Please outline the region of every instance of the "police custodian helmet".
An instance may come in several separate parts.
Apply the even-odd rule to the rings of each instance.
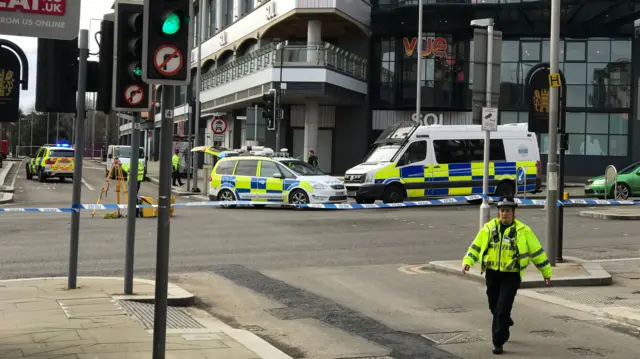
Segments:
[[[511,197],[501,197],[497,203],[497,207],[499,208],[506,207],[515,209],[518,206],[516,201]]]

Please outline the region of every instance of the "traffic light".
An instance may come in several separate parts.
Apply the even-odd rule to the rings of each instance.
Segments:
[[[144,0],[143,67],[143,78],[147,83],[165,85],[186,85],[190,83],[191,79],[190,65],[191,61],[191,52],[193,45],[193,35],[194,27],[192,23],[194,16],[193,1],[179,0]]]
[[[99,80],[99,88],[97,94],[97,101],[96,108],[106,114],[110,113],[112,105],[113,62],[114,54],[114,23],[113,19],[108,20],[106,15],[105,19],[101,22],[99,60],[99,72],[98,76]]]
[[[142,74],[142,46],[143,24],[143,5],[136,2],[119,0],[115,5],[115,40],[114,44],[115,56],[113,68],[113,90],[112,95],[113,109],[119,111],[148,111],[150,106],[150,86],[143,81]]]
[[[265,102],[264,107],[263,113],[263,117],[266,121],[268,130],[276,130],[275,113],[275,102],[276,100],[275,91],[271,91],[268,93],[263,95],[263,101]]]
[[[78,42],[77,38],[73,40],[61,40],[43,39],[39,38],[38,45],[36,91],[36,110],[42,112],[75,113],[76,109],[76,99],[78,68]]]

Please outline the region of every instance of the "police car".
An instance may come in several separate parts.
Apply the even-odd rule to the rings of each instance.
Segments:
[[[26,179],[31,180],[34,175],[38,177],[39,182],[43,182],[50,177],[57,177],[60,181],[64,181],[67,177],[73,179],[73,175],[75,166],[75,150],[68,144],[47,144],[40,148],[26,163]]]
[[[210,179],[209,198],[216,201],[242,201],[284,203],[293,204],[326,203],[341,203],[347,200],[346,190],[343,183],[340,179],[325,174],[318,169],[301,160],[289,157],[286,148],[277,154],[271,149],[260,146],[250,146],[240,150],[216,152],[218,160],[212,171]],[[211,155],[211,151],[202,151]]]

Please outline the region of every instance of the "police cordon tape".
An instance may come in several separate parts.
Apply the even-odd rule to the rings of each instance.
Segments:
[[[467,204],[471,201],[479,201],[484,197],[480,195],[471,195],[421,201],[410,201],[401,203],[361,204],[352,203],[336,204],[300,204],[294,205],[281,202],[224,201],[206,201],[179,203],[172,204],[173,207],[207,207],[254,206],[277,205],[285,207],[296,208],[324,209],[328,210],[371,209],[389,208],[420,207],[441,206]],[[69,208],[59,207],[47,208],[0,208],[0,213],[14,212],[43,213],[68,213],[86,210],[107,210],[128,209],[128,204],[81,204]],[[640,205],[640,201],[624,200],[609,200],[575,199],[558,201],[557,206],[577,207],[592,206],[619,206]],[[518,204],[522,206],[541,207],[545,206],[547,200],[523,199],[515,199]],[[158,205],[136,205],[136,208],[158,208]],[[491,196],[490,203],[498,201],[498,197]]]

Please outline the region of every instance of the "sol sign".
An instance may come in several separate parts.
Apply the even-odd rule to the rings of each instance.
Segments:
[[[446,56],[446,52],[448,44],[446,39],[441,37],[428,37],[423,40],[422,57],[428,57],[433,55],[435,57],[441,57]],[[403,45],[405,53],[407,57],[411,57],[417,48],[417,38],[415,37],[410,40],[405,36],[403,39]]]
[[[426,126],[435,125],[444,125],[443,114],[436,114],[432,113],[424,114],[425,115],[420,114],[422,118],[418,118],[417,114],[415,113],[413,114],[412,115],[412,120],[420,125]]]

